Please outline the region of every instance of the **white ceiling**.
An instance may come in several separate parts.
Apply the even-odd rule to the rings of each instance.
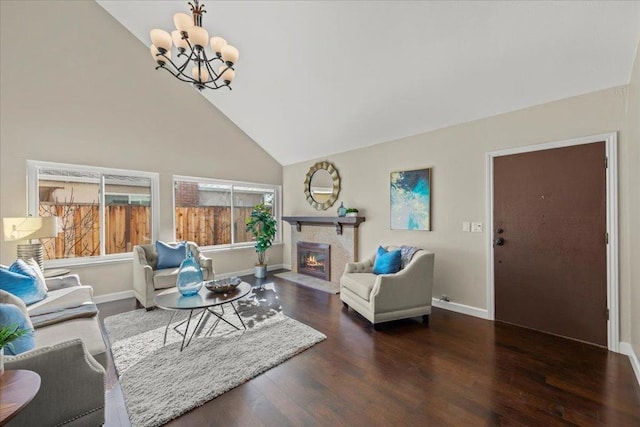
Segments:
[[[212,35],[221,35],[240,50],[233,90],[206,91],[204,96],[279,162],[286,165],[395,139],[572,96],[628,83],[640,30],[640,1],[616,2],[505,2],[317,1],[205,1],[204,27]],[[149,29],[173,30],[172,15],[177,12],[190,13],[186,0],[170,1],[97,1],[143,43],[150,45]],[[167,84],[182,84],[167,74]],[[149,54],[149,69],[155,66]]]

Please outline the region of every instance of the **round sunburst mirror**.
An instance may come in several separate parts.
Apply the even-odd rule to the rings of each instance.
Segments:
[[[318,210],[326,210],[334,204],[338,197],[340,190],[340,178],[338,173],[333,164],[325,161],[315,163],[308,171],[304,184],[304,189],[307,200],[311,206]]]

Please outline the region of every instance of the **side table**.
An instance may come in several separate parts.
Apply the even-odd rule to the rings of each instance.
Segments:
[[[4,425],[29,404],[39,391],[41,380],[39,375],[33,371],[25,370],[7,370],[0,378],[0,425]]]

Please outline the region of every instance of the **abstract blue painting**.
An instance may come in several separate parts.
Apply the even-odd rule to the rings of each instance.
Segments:
[[[404,230],[422,230],[431,231],[430,215],[431,175],[431,169],[420,169],[416,170],[394,172],[391,173],[390,184],[391,229]]]

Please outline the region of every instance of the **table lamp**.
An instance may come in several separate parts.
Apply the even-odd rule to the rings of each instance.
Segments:
[[[4,241],[19,241],[17,248],[17,258],[25,260],[32,258],[38,263],[42,271],[44,271],[43,264],[44,259],[43,252],[43,246],[39,239],[56,237],[58,232],[58,226],[57,217],[53,216],[49,217],[32,217],[10,218],[3,218]]]

